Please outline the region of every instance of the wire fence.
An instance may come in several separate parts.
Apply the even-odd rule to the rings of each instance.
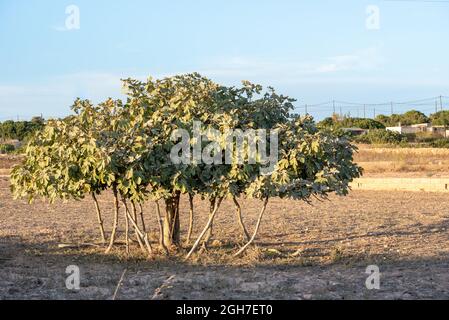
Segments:
[[[355,102],[336,100],[331,100],[319,103],[296,105],[294,112],[301,115],[309,114],[317,118],[331,117],[334,113],[340,116],[348,116],[362,118],[374,118],[378,115],[384,115],[399,114],[411,110],[416,110],[428,115],[444,110],[449,110],[449,96],[442,95],[434,97],[400,102],[396,101],[392,101],[380,103],[371,103]],[[34,117],[43,117],[42,114],[29,115],[0,116],[0,122],[11,120],[14,121],[29,121]]]
[[[374,118],[378,115],[385,115],[400,114],[412,110],[416,110],[428,115],[445,110],[449,110],[449,96],[442,96],[438,96],[429,98],[397,102],[399,101],[392,101],[380,103],[372,103],[354,102],[335,100],[312,104],[302,104],[295,107],[295,113],[302,115],[308,114],[318,118],[323,118],[332,116],[334,114],[341,116],[348,116],[362,118]]]

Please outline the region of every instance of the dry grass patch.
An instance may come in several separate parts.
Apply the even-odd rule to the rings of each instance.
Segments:
[[[365,176],[375,175],[382,176],[380,175],[390,176],[396,174],[406,175],[410,174],[422,176],[442,176],[449,175],[449,149],[427,148],[379,148],[362,145],[355,157],[356,162],[363,167]]]

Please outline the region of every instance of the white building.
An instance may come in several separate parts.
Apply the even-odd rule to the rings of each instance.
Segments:
[[[397,132],[402,134],[406,134],[427,133],[438,135],[445,137],[447,137],[448,136],[446,128],[443,126],[433,126],[429,123],[425,123],[421,124],[416,124],[408,126],[402,126],[400,123],[398,126],[394,127],[386,127],[386,130],[391,131]]]

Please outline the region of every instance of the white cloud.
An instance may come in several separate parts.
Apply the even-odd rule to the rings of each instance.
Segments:
[[[253,79],[257,78],[270,79],[284,79],[316,76],[335,75],[346,72],[363,72],[381,70],[387,60],[383,57],[380,46],[359,50],[352,53],[323,58],[314,59],[309,61],[296,59],[263,59],[255,57],[241,57],[221,58],[215,61],[210,61],[200,69],[200,72],[213,77],[229,77]]]
[[[4,85],[0,84],[0,116],[4,117],[14,115],[19,115],[23,117],[28,117],[38,114],[42,112],[53,115],[65,115],[71,112],[69,108],[76,97],[89,98],[96,103],[104,100],[108,97],[117,98],[121,97],[121,76],[116,74],[102,73],[76,73],[51,77],[38,83],[15,85],[6,84]]]
[[[333,57],[328,58],[329,63],[325,63],[317,66],[316,71],[320,73],[327,73],[343,71],[366,71],[375,70],[380,68],[385,64],[385,59],[382,55],[378,47],[372,47],[364,50],[360,50],[352,54],[346,55],[341,55]]]
[[[246,57],[238,57],[226,58],[208,62],[191,70],[177,70],[177,72],[151,74],[154,78],[160,78],[176,74],[196,71],[219,82],[226,83],[237,83],[241,80],[248,80],[258,83],[280,87],[303,87],[315,88],[325,92],[342,85],[349,88],[364,86],[368,88],[388,88],[393,86],[439,88],[449,88],[448,78],[443,74],[438,76],[434,73],[419,77],[406,77],[399,75],[386,74],[384,68],[386,60],[378,47],[374,47],[332,57],[317,59],[312,61],[294,60],[275,60]],[[70,107],[76,97],[91,99],[95,104],[109,97],[122,99],[120,79],[130,77],[145,80],[150,74],[139,75],[126,73],[79,72],[51,77],[34,83],[25,83],[17,85],[9,83],[0,84],[0,119],[5,117],[26,116],[30,117],[42,112],[46,115],[57,116],[67,115],[70,111]]]
[[[65,26],[52,26],[51,29],[58,32],[63,32],[74,31],[69,29]]]
[[[223,58],[208,62],[191,70],[178,70],[178,72],[151,75],[157,78],[168,76],[178,73],[183,73],[197,71],[204,75],[226,83],[239,81],[245,79],[257,82],[280,85],[312,84],[353,83],[384,83],[392,81],[392,79],[373,78],[371,73],[359,73],[381,69],[385,61],[378,46],[349,53],[326,58],[319,58],[312,61],[307,61],[296,59],[266,59],[239,56],[228,58]],[[15,85],[8,84],[0,85],[0,113],[5,114],[32,114],[43,108],[54,114],[68,113],[70,105],[76,97],[88,98],[95,102],[99,102],[108,97],[117,98],[122,97],[120,79],[130,76],[144,81],[148,75],[137,75],[94,72],[80,72],[56,76],[34,83]],[[10,107],[14,105],[14,111]]]
[[[24,88],[20,86],[15,86],[7,85],[1,86],[0,84],[0,97],[3,96],[15,95],[22,94],[25,92]]]

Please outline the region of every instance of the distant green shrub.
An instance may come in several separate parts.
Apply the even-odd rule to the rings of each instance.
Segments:
[[[430,116],[430,120],[433,125],[438,125],[449,126],[449,111],[447,110],[443,110],[435,113]]]
[[[30,121],[14,121],[10,120],[2,122],[0,122],[0,138],[4,140],[11,139],[22,141],[28,138],[37,131],[42,129],[44,127],[45,123],[43,119],[39,117],[35,117]]]
[[[375,120],[381,123],[387,127],[392,126],[396,126],[400,123],[403,125],[409,125],[423,123],[427,123],[431,120],[423,113],[419,111],[415,110],[411,110],[401,114],[393,114],[389,116],[384,115],[380,115],[376,116]]]
[[[437,140],[441,139],[441,136],[436,136],[431,133],[425,132],[418,132],[420,133],[416,133],[414,138],[414,142],[419,143],[432,143]]]
[[[342,118],[334,117],[326,118],[317,124],[321,128],[332,128],[336,129],[347,128],[375,129],[383,129],[386,127],[381,123],[372,119],[366,118],[356,118],[346,117]]]
[[[0,153],[5,154],[5,153],[7,154],[11,153],[15,151],[15,149],[14,145],[8,144],[0,144]]]
[[[441,139],[437,139],[430,143],[430,146],[434,148],[449,148],[449,139],[445,138],[439,138]]]
[[[397,132],[390,131],[381,129],[373,129],[375,130],[370,130],[367,134],[355,137],[354,140],[355,142],[367,144],[399,144],[407,142],[407,137],[404,135]]]

